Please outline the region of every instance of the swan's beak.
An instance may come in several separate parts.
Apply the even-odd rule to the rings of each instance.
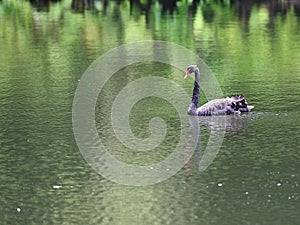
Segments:
[[[189,75],[190,77],[190,72],[191,71],[187,70],[185,75],[184,78],[185,80]]]

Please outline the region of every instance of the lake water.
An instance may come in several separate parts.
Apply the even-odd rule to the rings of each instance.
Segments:
[[[300,3],[296,1],[256,1],[252,3],[240,1],[71,1],[37,2],[2,0],[0,4],[0,107],[0,218],[1,224],[203,224],[299,224],[300,185],[300,116],[299,112],[300,92]],[[125,185],[109,180],[95,171],[86,161],[77,144],[73,130],[72,117],[73,100],[78,86],[82,81],[82,75],[99,56],[121,45],[146,40],[166,41],[184,47],[197,55],[206,63],[217,80],[224,96],[242,93],[246,96],[248,103],[255,106],[253,112],[239,116],[220,118],[197,118],[195,133],[199,138],[194,152],[188,147],[183,151],[192,157],[176,174],[155,184],[140,186]],[[180,86],[191,96],[194,79],[183,80],[184,71],[164,63],[147,61],[131,64],[113,74],[98,95],[95,110],[95,121],[97,132],[107,150],[117,159],[128,164],[142,166],[155,164],[167,158],[175,148],[179,140],[183,126],[173,105],[157,97],[149,97],[140,101],[132,108],[129,119],[132,132],[137,138],[144,139],[150,136],[149,121],[154,117],[161,117],[165,122],[167,132],[162,144],[152,151],[133,151],[116,138],[112,125],[111,111],[115,98],[124,87],[137,79],[152,76],[166,79]],[[216,144],[211,134],[217,134],[222,143],[207,168],[201,172],[199,165],[211,145]],[[174,94],[179,102],[185,102],[182,107],[187,108],[190,100],[179,96],[175,89]],[[202,89],[200,104],[207,102]],[[127,58],[115,57],[110,60],[122,60]],[[161,85],[161,90],[167,90],[168,86]],[[175,53],[168,53],[170,57],[176,57]]]

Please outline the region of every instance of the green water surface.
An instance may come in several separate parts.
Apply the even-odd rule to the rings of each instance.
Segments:
[[[300,218],[300,153],[300,116],[299,111],[300,91],[300,3],[296,1],[196,1],[76,1],[64,0],[55,2],[2,0],[0,4],[0,205],[0,224],[112,224],[116,225],[167,224],[299,224]],[[127,43],[143,40],[163,40],[183,46],[195,53],[205,61],[217,79],[225,96],[240,93],[245,95],[249,104],[255,106],[253,113],[237,118],[230,118],[222,145],[217,156],[208,169],[199,173],[198,164],[209,138],[212,126],[204,123],[200,124],[201,151],[196,151],[190,161],[174,176],[158,184],[140,187],[126,186],[109,181],[94,171],[85,161],[76,144],[72,127],[72,105],[77,85],[83,73],[94,60],[111,49]],[[167,78],[181,85],[188,93],[192,93],[193,79],[183,80],[183,74],[172,66],[153,62],[144,62],[131,65],[117,72],[106,84],[97,101],[95,118],[99,135],[111,153],[117,158],[127,163],[145,165],[161,161],[170,154],[176,145],[180,131],[180,122],[172,105],[156,98],[148,98],[138,103],[132,110],[130,118],[133,133],[140,138],[149,137],[148,120],[158,115],[165,120],[169,129],[165,140],[157,151],[136,153],[128,151],[116,138],[111,127],[110,112],[113,100],[124,86],[135,79],[152,75]],[[207,101],[201,92],[201,105]]]

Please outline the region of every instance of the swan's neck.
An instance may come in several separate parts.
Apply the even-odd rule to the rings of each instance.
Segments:
[[[196,108],[198,107],[199,94],[200,90],[200,76],[199,69],[196,69],[195,73],[195,77],[194,86],[192,99],[191,104],[193,103]]]

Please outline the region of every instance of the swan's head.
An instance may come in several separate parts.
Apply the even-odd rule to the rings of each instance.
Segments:
[[[187,68],[186,73],[184,77],[184,79],[185,79],[193,73],[198,70],[199,71],[198,67],[195,65],[191,65]]]

